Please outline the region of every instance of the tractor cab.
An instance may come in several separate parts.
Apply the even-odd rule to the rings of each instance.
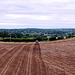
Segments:
[[[37,39],[35,42],[35,45],[39,44]]]

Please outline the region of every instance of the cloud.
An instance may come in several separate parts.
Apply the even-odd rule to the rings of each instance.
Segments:
[[[4,25],[8,25],[9,26],[10,24],[10,29],[12,25],[16,25],[18,27],[24,26],[25,27],[30,27],[28,26],[35,27],[44,27],[42,28],[46,27],[44,28],[51,27],[65,27],[65,25],[70,25],[66,27],[74,27],[75,23],[75,1],[73,0],[0,0],[0,26]],[[46,25],[47,26],[42,26],[42,25]]]
[[[24,14],[7,14],[6,16],[10,18],[17,19],[21,18],[22,19],[26,18],[24,19],[28,18],[29,19],[40,20],[49,20],[51,18],[48,16],[46,16],[42,15],[44,16],[40,15],[30,15],[26,14],[28,15]]]

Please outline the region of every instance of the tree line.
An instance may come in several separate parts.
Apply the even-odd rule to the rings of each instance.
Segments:
[[[60,33],[53,35],[54,34],[50,35],[46,35],[40,34],[41,35],[36,34],[26,33],[24,34],[16,32],[12,33],[6,32],[8,31],[2,31],[4,32],[0,31],[0,41],[10,42],[8,41],[15,42],[34,42],[35,40],[44,41],[51,41],[65,39],[75,37],[75,34],[73,33],[65,35],[57,35]],[[62,34],[62,33],[61,32],[61,34]],[[64,39],[64,37],[65,37],[65,38]]]

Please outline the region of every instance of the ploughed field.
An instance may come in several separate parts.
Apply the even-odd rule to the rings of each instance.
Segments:
[[[40,42],[39,44],[31,43],[0,43],[0,75],[75,75],[75,40],[63,40],[65,41],[49,42]]]

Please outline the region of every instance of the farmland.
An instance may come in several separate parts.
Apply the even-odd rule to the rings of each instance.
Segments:
[[[75,40],[73,39],[69,40],[56,41],[52,42],[40,42],[40,43],[36,45],[35,43],[0,43],[0,75],[75,75]]]

